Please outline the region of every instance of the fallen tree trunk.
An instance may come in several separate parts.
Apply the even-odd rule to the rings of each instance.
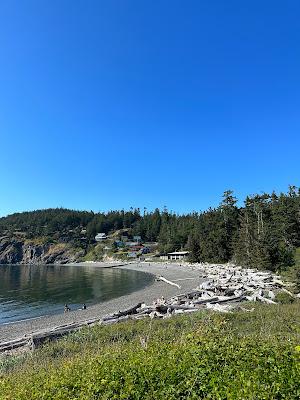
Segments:
[[[45,330],[38,332],[32,334],[30,338],[31,342],[32,349],[38,347],[47,341],[51,341],[56,340],[68,334],[76,331],[80,329],[85,326],[87,326],[85,322],[81,323],[73,323],[73,324],[56,327],[53,329],[46,331]]]
[[[226,299],[211,300],[210,303],[213,304],[219,303],[217,304],[224,303],[222,304],[229,302],[233,302],[237,301],[239,302],[245,300],[246,298],[246,297],[242,295],[240,296],[235,296],[229,297]]]
[[[99,323],[102,325],[110,325],[116,323],[122,322],[130,319],[133,318],[131,315],[128,315],[124,316],[120,316],[122,317],[106,320],[105,321],[103,320]]]
[[[181,286],[173,282],[168,280],[165,278],[161,276],[157,276],[156,278],[158,281],[162,281],[170,285],[178,287],[180,290]]]
[[[3,352],[16,349],[22,347],[29,345],[30,341],[30,339],[31,338],[23,336],[25,337],[20,338],[10,341],[4,342],[0,344],[0,353]]]
[[[196,304],[202,304],[211,303],[215,301],[216,302],[218,302],[219,298],[217,297],[213,297],[206,299],[194,300],[193,303]]]
[[[181,305],[164,305],[160,306],[157,306],[155,310],[161,313],[167,313],[168,310],[174,311],[175,310],[185,310],[193,308],[195,308],[196,307]]]
[[[120,317],[129,315],[136,314],[137,313],[137,309],[141,308],[142,303],[138,303],[137,305],[129,309],[122,311],[117,312],[119,313],[115,313],[103,318],[103,321],[106,321],[111,319],[120,318]]]

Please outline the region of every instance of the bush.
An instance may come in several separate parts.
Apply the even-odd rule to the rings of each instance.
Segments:
[[[277,294],[275,298],[275,301],[281,304],[290,304],[294,302],[295,300],[296,299],[289,294],[285,292],[281,292]]]

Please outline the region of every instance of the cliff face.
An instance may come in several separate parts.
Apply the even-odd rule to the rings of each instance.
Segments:
[[[85,254],[83,250],[76,250],[69,245],[64,243],[52,244],[36,244],[16,238],[1,237],[0,240],[0,264],[63,264],[76,261]]]

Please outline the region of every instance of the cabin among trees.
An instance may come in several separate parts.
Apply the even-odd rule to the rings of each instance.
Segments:
[[[171,252],[165,255],[161,255],[160,258],[160,259],[165,260],[186,260],[188,259],[189,251],[177,251],[175,252]]]

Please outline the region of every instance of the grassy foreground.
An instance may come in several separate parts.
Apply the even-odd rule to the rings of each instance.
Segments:
[[[128,322],[106,327],[99,326],[83,330],[57,342],[45,346],[33,354],[20,357],[2,362],[0,384],[0,399],[17,399],[44,399],[165,399],[300,399],[300,306],[298,302],[291,304],[271,306],[255,305],[255,312],[237,312],[233,314],[222,315],[205,312],[176,317],[168,320]]]

